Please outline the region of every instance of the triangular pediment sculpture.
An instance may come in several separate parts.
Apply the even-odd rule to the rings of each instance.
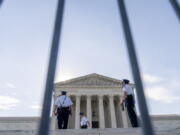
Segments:
[[[71,86],[76,87],[95,87],[93,86],[98,87],[105,87],[118,86],[118,87],[122,86],[122,81],[120,80],[115,79],[104,76],[98,74],[92,73],[94,74],[90,74],[85,76],[79,77],[65,81],[54,84],[56,85],[54,86],[59,87],[68,86],[73,87]]]

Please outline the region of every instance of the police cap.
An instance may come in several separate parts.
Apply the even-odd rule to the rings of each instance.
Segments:
[[[62,95],[66,95],[67,92],[66,91],[62,91],[61,93]]]
[[[123,81],[125,84],[129,84],[129,80],[127,79],[123,79]]]

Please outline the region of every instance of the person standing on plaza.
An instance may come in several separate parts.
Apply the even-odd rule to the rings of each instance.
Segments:
[[[125,106],[126,106],[129,118],[132,125],[132,127],[138,127],[138,121],[137,116],[135,110],[135,105],[134,94],[133,87],[129,84],[129,80],[125,79],[123,81],[123,89],[124,95],[122,100],[121,102],[122,106],[125,101]]]
[[[66,94],[67,93],[66,91],[62,91],[61,94],[62,95],[58,97],[55,102],[54,107],[54,115],[56,115],[58,120],[58,128],[61,129],[67,129],[68,124],[68,120],[69,116],[71,113],[71,108],[72,104],[73,104],[71,100]]]

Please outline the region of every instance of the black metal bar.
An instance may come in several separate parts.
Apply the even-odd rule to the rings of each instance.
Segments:
[[[40,123],[38,134],[39,135],[47,135],[49,134],[50,116],[51,105],[52,95],[54,84],[54,80],[56,67],[58,52],[60,38],[61,34],[62,24],[63,16],[63,12],[64,8],[65,0],[58,0],[58,4],[56,18],[55,23],[53,36],[51,49],[50,54],[48,69],[46,84],[45,90],[43,104],[43,108]]]
[[[133,38],[131,32],[129,23],[128,18],[126,11],[125,4],[123,0],[118,0],[119,11],[120,11],[122,22],[124,33],[126,41],[127,47],[128,52],[131,65],[131,68],[133,75],[134,80],[136,85],[137,95],[139,106],[139,108],[141,116],[141,124],[144,135],[152,135],[154,134],[153,129],[150,118],[148,112],[148,110],[144,93],[143,88],[142,80],[141,79],[140,70],[138,64],[138,63],[134,46]]]
[[[174,9],[175,12],[179,20],[180,20],[180,7],[177,0],[169,0],[169,1]]]
[[[0,7],[2,5],[3,1],[4,0],[0,0]]]

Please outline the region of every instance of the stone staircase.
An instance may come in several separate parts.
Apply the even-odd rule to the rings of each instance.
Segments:
[[[6,118],[2,117],[4,118],[0,118],[0,135],[37,135],[37,130],[39,119],[39,118],[32,117],[26,118],[18,118],[20,117],[14,118]],[[141,128],[108,128],[104,129],[81,129],[77,130],[73,129],[61,130],[51,130],[49,135],[142,135],[141,130]],[[162,116],[154,116],[152,119],[153,124],[156,135],[180,135],[180,116],[178,115],[166,115]]]
[[[104,129],[82,129],[76,130],[72,129],[62,130],[52,130],[50,131],[50,135],[142,135],[141,130],[140,128],[108,128]],[[155,131],[156,135],[180,135],[180,125],[169,125],[168,127],[164,126],[161,126],[155,127]],[[37,130],[0,130],[0,135],[35,135],[37,134]]]

